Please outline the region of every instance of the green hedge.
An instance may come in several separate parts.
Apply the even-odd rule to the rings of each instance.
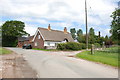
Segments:
[[[57,45],[57,49],[62,50],[77,50],[86,49],[86,44],[84,43],[80,43],[72,42],[68,42],[66,43],[61,43]],[[96,48],[97,48],[101,47],[99,43],[96,43],[94,44]],[[88,44],[88,48],[91,49],[91,44]]]
[[[57,49],[62,50],[77,50],[86,49],[86,45],[83,43],[70,42],[66,42],[68,43],[61,43],[57,45]]]

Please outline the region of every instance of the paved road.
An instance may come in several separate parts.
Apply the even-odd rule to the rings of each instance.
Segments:
[[[60,55],[61,52],[44,51],[30,50],[25,50],[18,48],[7,48],[11,50],[12,50],[17,53],[19,54],[23,54],[24,57],[28,62],[33,69],[36,70],[39,78],[117,78],[118,76],[118,69],[112,68],[114,67],[107,66],[84,60],[71,57],[63,56],[65,55]],[[75,52],[62,52],[62,54],[73,53],[77,53]]]

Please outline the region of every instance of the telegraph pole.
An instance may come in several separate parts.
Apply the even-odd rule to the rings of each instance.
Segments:
[[[88,51],[88,30],[87,17],[87,5],[86,0],[85,1],[85,17],[86,21],[85,19],[86,23],[86,48]]]

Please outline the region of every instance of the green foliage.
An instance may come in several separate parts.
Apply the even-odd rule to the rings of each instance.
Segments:
[[[100,48],[102,46],[98,43],[94,43],[95,47],[96,48]]]
[[[70,31],[72,33],[76,33],[76,29],[75,28],[71,28]]]
[[[94,36],[95,34],[94,29],[92,28],[90,28],[89,33],[90,36]]]
[[[73,33],[71,33],[73,39],[75,40],[76,39],[76,35]]]
[[[116,40],[114,41],[119,40],[120,43],[120,36],[119,38],[120,32],[120,9],[116,9],[112,14],[111,16],[113,19],[111,23],[111,28],[110,32],[112,35],[112,40]]]
[[[71,34],[73,39],[75,40],[76,38],[76,34],[75,36],[76,31],[75,28],[71,28],[73,29],[70,29]]]
[[[71,50],[81,50],[82,48],[82,47],[79,43],[73,42],[69,42],[67,43],[66,44],[66,49]]]
[[[86,49],[86,44],[84,43],[80,43],[80,44],[82,48],[82,49]]]
[[[82,35],[83,35],[83,32],[80,28],[77,32],[77,36]]]
[[[59,43],[61,44],[57,44],[57,49],[62,50],[66,50],[66,43]]]
[[[13,52],[9,50],[4,48],[0,48],[0,55],[7,54],[9,54]]]
[[[102,46],[104,41],[105,41],[104,37],[100,37],[100,39],[99,37],[97,43],[98,43]]]
[[[89,33],[89,42],[90,44],[94,44],[95,42],[95,36],[94,29],[92,28],[90,28]]]
[[[105,39],[106,42],[109,38],[106,34]]]
[[[71,42],[67,42],[69,43],[61,43],[57,45],[57,49],[62,50],[78,50],[85,49],[86,48],[85,44],[81,43]]]
[[[85,43],[86,42],[85,37],[86,36],[80,35],[77,36],[77,41],[80,43]]]
[[[2,41],[2,46],[7,46],[5,47],[9,46],[8,47],[16,46],[17,44],[17,37],[20,37],[24,35],[29,34],[25,31],[24,30],[25,25],[24,22],[18,21],[7,21],[1,26],[2,30],[2,39],[3,43]]]

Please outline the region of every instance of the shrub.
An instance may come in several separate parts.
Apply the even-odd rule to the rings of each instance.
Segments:
[[[66,43],[59,43],[61,44],[57,44],[57,49],[62,50],[66,50]]]
[[[96,48],[100,48],[102,46],[98,43],[94,43],[95,47]]]
[[[80,44],[75,42],[70,42],[66,43],[66,49],[71,50],[81,50],[82,48]]]
[[[86,49],[86,44],[84,43],[80,43],[80,44],[82,48],[82,49]]]
[[[73,42],[68,42],[66,43],[61,43],[57,45],[57,49],[64,50],[80,50],[85,48],[84,44]]]

